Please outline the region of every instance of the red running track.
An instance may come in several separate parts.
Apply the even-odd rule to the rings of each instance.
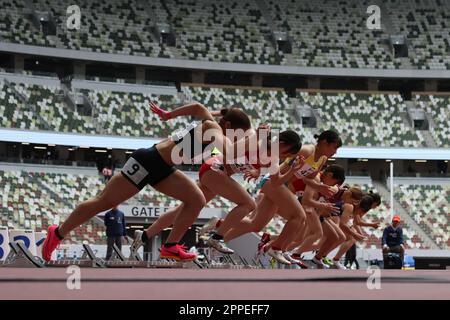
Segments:
[[[432,271],[381,270],[381,289],[369,290],[367,286],[368,273],[364,270],[245,270],[169,269],[99,269],[87,268],[81,269],[81,290],[68,290],[67,285],[68,274],[64,268],[35,269],[31,268],[0,268],[0,299],[154,299],[187,300],[234,300],[249,299],[253,300],[330,299],[450,299],[450,271]]]

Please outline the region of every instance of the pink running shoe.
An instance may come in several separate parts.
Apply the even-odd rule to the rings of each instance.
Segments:
[[[160,253],[160,258],[163,259],[173,259],[179,261],[192,261],[196,259],[198,254],[186,252],[184,248],[186,248],[178,244],[169,248],[162,246]]]
[[[55,230],[58,226],[57,225],[53,225],[48,228],[48,232],[42,248],[42,256],[45,261],[50,261],[53,252],[59,245],[61,241],[58,237],[55,232]]]

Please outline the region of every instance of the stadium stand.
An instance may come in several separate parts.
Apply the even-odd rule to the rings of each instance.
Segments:
[[[376,93],[372,94],[362,93],[339,93],[335,92],[325,93],[303,92],[298,92],[299,103],[316,109],[325,124],[329,125],[342,134],[344,145],[357,146],[383,146],[388,147],[392,146],[415,147],[426,146],[426,143],[420,131],[416,131],[406,125],[401,118],[401,113],[406,113],[406,105],[399,94],[388,94]]]
[[[276,51],[264,37],[270,31],[255,1],[230,1],[226,3],[218,3],[212,0],[191,1],[167,0],[167,5],[172,11],[169,19],[173,24],[180,36],[181,42],[178,47],[187,59],[230,62],[269,64],[279,64],[283,62],[283,52]]]
[[[65,198],[70,195],[74,197],[73,193],[80,190],[77,186],[74,186],[72,193],[65,193],[64,198],[61,194],[57,196],[65,202],[61,202],[57,200],[56,193],[42,187],[41,180],[46,176],[43,173],[39,174],[22,171],[0,171],[0,186],[3,191],[0,195],[1,203],[1,221],[2,225],[12,228],[21,228],[32,229],[36,231],[47,230],[48,226],[57,223],[71,212],[71,208],[68,203],[73,206],[76,203],[70,202],[70,198]],[[105,243],[104,226],[95,222],[91,221],[72,232],[67,241],[72,242],[88,241],[91,243]]]
[[[437,185],[399,185],[396,191],[395,195],[409,214],[432,239],[443,249],[448,249],[450,246],[450,230],[449,226],[450,218],[449,214],[450,210],[450,187]]]
[[[81,115],[64,103],[59,87],[9,82],[0,81],[1,90],[0,97],[0,110],[5,114],[0,123],[2,127],[36,130],[47,130],[90,134],[94,133],[101,134],[140,137],[144,136],[159,137],[166,137],[173,131],[186,124],[189,119],[179,118],[164,123],[148,109],[148,101],[152,100],[163,107],[170,110],[187,101],[198,101],[215,111],[225,107],[238,106],[244,109],[251,117],[255,127],[262,123],[269,123],[271,127],[282,130],[291,129],[296,130],[305,142],[314,142],[313,134],[320,130],[332,128],[341,133],[344,144],[348,146],[419,147],[427,147],[422,131],[413,129],[405,119],[407,112],[407,105],[399,94],[385,93],[298,91],[294,102],[282,89],[212,86],[186,84],[181,87],[185,100],[176,95],[161,95],[100,90],[74,89],[72,95],[83,94],[90,102],[96,117]],[[432,96],[416,95],[417,103],[434,121],[434,125],[430,126],[430,131],[438,147],[450,145],[448,96]],[[295,106],[306,106],[314,109],[317,116],[321,121],[317,128],[304,127],[296,118]]]
[[[398,60],[393,59],[388,47],[381,42],[389,36],[381,30],[370,30],[365,26],[367,18],[366,9],[371,3],[364,1],[344,0],[337,7],[335,1],[316,1],[312,2],[287,0],[276,1],[268,0],[269,9],[278,30],[286,31],[293,39],[293,51],[292,56],[296,65],[302,66],[350,68],[393,69],[399,68],[401,64]]]
[[[410,60],[412,65],[419,69],[444,70],[450,68],[450,57],[448,53],[450,49],[450,44],[448,38],[450,27],[449,19],[450,5],[447,1],[434,0],[426,1],[417,1],[409,0],[407,1],[390,1],[385,4],[389,9],[392,22],[401,33],[407,36],[411,49]]]
[[[416,95],[415,97],[417,105],[420,109],[424,110],[431,115],[431,119],[435,122],[430,125],[430,131],[433,137],[436,141],[439,146],[444,147],[450,147],[450,97],[447,95],[437,96],[439,95]]]
[[[228,62],[346,68],[393,69],[403,68],[400,59],[395,58],[386,41],[390,35],[386,30],[370,30],[365,27],[367,17],[366,10],[371,1],[341,0],[339,7],[331,0],[301,2],[292,0],[266,1],[269,20],[264,14],[264,10],[253,0],[230,1],[224,4],[211,0],[191,1],[171,0],[151,2],[148,6],[137,0],[133,0],[124,5],[119,1],[83,1],[78,4],[83,12],[80,31],[72,32],[66,28],[66,8],[72,4],[68,1],[44,0],[18,0],[8,1],[2,0],[2,11],[0,15],[0,36],[3,41],[25,44],[107,53],[155,57]],[[401,1],[391,1],[387,4],[389,17],[396,33],[405,35],[410,43],[409,69],[446,69],[450,68],[449,43],[442,35],[449,32],[448,15],[449,4],[438,0],[426,1],[408,1],[408,6]],[[45,34],[39,24],[29,19],[31,10],[42,12],[50,9],[57,28],[56,36]],[[168,47],[159,40],[152,29],[159,22],[168,24],[174,28],[177,42],[176,47]],[[278,49],[271,37],[274,31],[287,31],[293,43],[293,54],[285,54]]]

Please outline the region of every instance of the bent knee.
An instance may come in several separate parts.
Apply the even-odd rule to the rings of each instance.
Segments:
[[[194,195],[193,194],[190,198],[183,203],[187,206],[188,206],[196,208],[203,208],[206,204],[207,203],[205,197],[202,193],[199,192]]]
[[[323,231],[319,230],[319,231],[315,233],[315,235],[316,239],[320,239],[323,238],[324,234],[323,235]]]

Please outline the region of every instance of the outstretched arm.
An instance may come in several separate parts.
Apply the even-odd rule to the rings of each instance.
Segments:
[[[364,235],[360,234],[348,226],[348,223],[352,214],[354,209],[352,205],[346,204],[344,204],[342,217],[341,215],[340,220],[340,227],[345,234],[352,236],[355,240],[360,241],[364,240],[365,239]]]
[[[377,222],[371,223],[363,220],[361,216],[357,214],[354,215],[353,223],[356,225],[363,227],[370,227],[375,228],[375,229],[379,227],[379,223]]]
[[[184,105],[178,108],[173,111],[169,112],[162,109],[150,100],[149,104],[151,111],[157,114],[162,120],[167,121],[167,120],[182,116],[193,116],[200,119],[205,120],[209,120],[213,121],[215,119],[211,113],[205,106],[201,104],[196,102]]]
[[[319,201],[316,200],[317,196],[317,190],[310,186],[306,186],[305,191],[302,198],[302,204],[306,207],[312,207],[318,210],[320,215],[327,216],[334,213],[339,213],[339,208],[330,203],[323,203]]]

